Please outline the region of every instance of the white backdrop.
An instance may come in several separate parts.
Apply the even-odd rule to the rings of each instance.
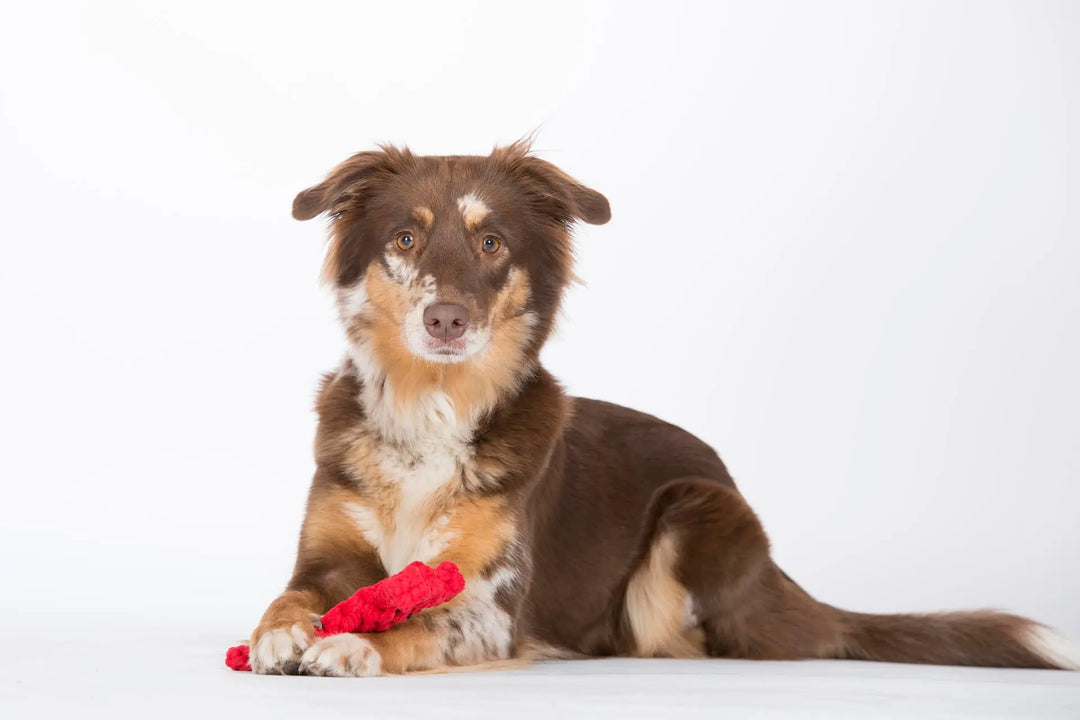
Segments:
[[[291,198],[352,152],[389,140],[436,154],[480,153],[538,128],[539,153],[610,197],[614,221],[578,233],[579,271],[588,286],[573,289],[545,361],[574,393],[625,403],[682,425],[717,447],[770,532],[781,565],[823,601],[869,612],[995,606],[1035,616],[1080,641],[1080,202],[1080,10],[1075,3],[432,3],[1,3],[0,8],[0,483],[0,607],[6,611],[148,612],[245,634],[288,577],[312,463],[313,397],[319,373],[336,364],[343,346],[326,293],[317,285],[324,226],[290,220]]]

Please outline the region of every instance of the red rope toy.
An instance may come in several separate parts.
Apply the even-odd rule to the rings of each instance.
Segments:
[[[321,619],[321,628],[315,630],[319,638],[342,633],[365,632],[381,632],[404,621],[413,614],[449,601],[464,589],[465,581],[458,567],[453,562],[443,562],[436,569],[418,561],[410,564],[399,572],[384,579],[373,585],[361,588],[350,597],[330,609]],[[234,670],[251,671],[248,644],[227,649],[226,666]]]

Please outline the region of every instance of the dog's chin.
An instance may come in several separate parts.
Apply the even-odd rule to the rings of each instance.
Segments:
[[[434,363],[451,364],[466,362],[474,353],[469,351],[467,344],[464,340],[443,340],[429,339],[424,342],[417,355],[426,361]]]

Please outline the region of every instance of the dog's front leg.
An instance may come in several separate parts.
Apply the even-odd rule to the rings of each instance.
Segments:
[[[373,584],[386,576],[375,552],[348,518],[345,508],[356,496],[326,483],[316,483],[312,490],[302,531],[293,575],[285,591],[271,603],[250,638],[250,657],[252,668],[257,674],[297,674],[303,653],[318,640],[315,631],[320,618],[330,607],[351,595],[357,588]]]
[[[270,604],[250,639],[250,660],[254,671],[259,674],[297,674],[300,656],[315,640],[315,629],[318,619],[326,604],[321,593],[309,590],[287,590]]]
[[[466,588],[461,595],[445,605],[427,610],[382,633],[339,634],[319,639],[302,655],[300,674],[343,677],[358,677],[436,669],[456,665],[469,665],[509,658],[513,651],[514,637],[513,598],[517,593],[516,575],[504,569],[482,577],[467,577]]]

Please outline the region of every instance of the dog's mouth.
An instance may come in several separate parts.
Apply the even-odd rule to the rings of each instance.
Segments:
[[[446,363],[457,363],[464,362],[476,353],[477,348],[470,347],[469,336],[467,335],[460,338],[450,340],[433,338],[426,338],[422,344],[420,356],[429,362]]]
[[[429,354],[451,356],[462,356],[467,353],[466,342],[463,338],[450,340],[432,339],[427,340],[425,344],[425,351]]]

